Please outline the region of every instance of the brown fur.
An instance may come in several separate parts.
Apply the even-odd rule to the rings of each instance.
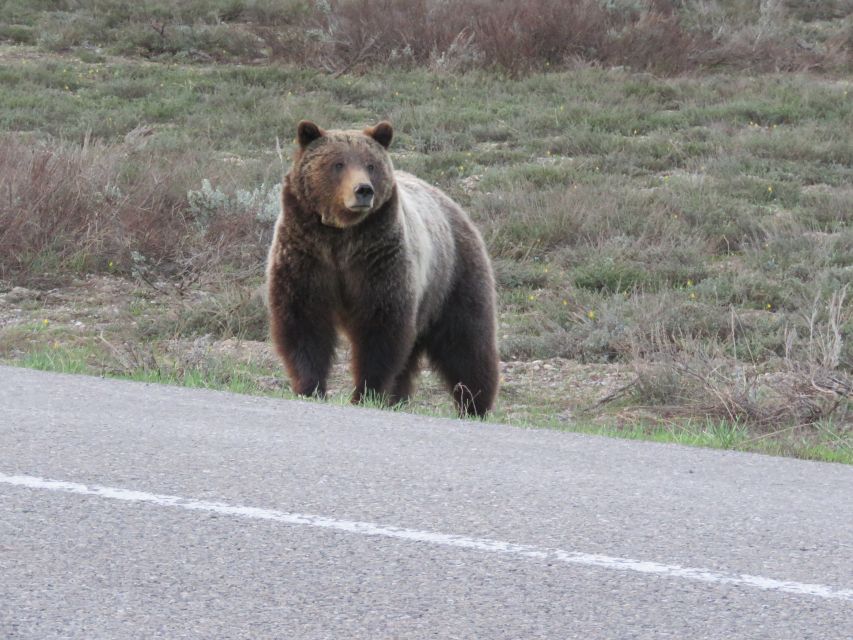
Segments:
[[[393,168],[386,150],[394,132],[387,122],[362,131],[324,131],[309,121],[298,126],[298,148],[283,187],[283,205],[268,259],[268,285],[271,334],[297,394],[323,394],[339,330],[348,336],[353,349],[354,402],[371,392],[392,403],[409,398],[421,355],[425,353],[445,380],[462,415],[482,415],[492,407],[498,385],[494,281],[483,241],[465,213],[441,191]]]

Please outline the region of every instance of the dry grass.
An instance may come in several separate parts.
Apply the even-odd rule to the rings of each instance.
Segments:
[[[323,67],[337,73],[389,62],[459,69],[475,66],[500,69],[514,76],[530,70],[587,63],[624,66],[663,73],[678,73],[702,67],[727,67],[769,70],[836,69],[850,65],[850,28],[840,31],[819,48],[791,35],[788,16],[781,3],[763,3],[776,9],[761,11],[753,24],[733,19],[725,21],[712,30],[700,21],[690,28],[685,15],[702,9],[702,3],[676,3],[658,0],[645,3],[603,3],[596,0],[537,0],[521,3],[507,1],[453,0],[442,2],[395,0],[340,0],[319,4],[307,17],[313,36],[302,48],[302,63],[320,60]],[[282,59],[289,59],[292,54],[289,48]]]
[[[284,1],[210,0],[172,4],[146,0],[131,5],[113,0],[82,0],[71,5],[52,7],[12,0],[6,6],[7,20],[0,20],[0,39],[37,44],[49,51],[85,50],[87,56],[99,56],[102,49],[123,55],[196,62],[233,61],[256,63],[271,60],[321,68],[336,74],[390,64],[403,67],[415,65],[457,70],[475,67],[500,69],[514,76],[529,70],[586,64],[619,65],[662,73],[678,73],[698,68],[725,67],[756,70],[849,69],[853,36],[849,1],[775,0],[745,3],[738,0],[648,0],[644,2],[611,0],[531,0],[521,3],[509,0],[363,0]],[[840,28],[823,28],[830,21],[842,24]]]
[[[853,378],[842,356],[845,337],[842,329],[853,317],[853,310],[845,302],[848,286],[843,286],[824,301],[817,298],[799,333],[796,327],[785,327],[785,356],[772,361],[758,361],[747,345],[741,347],[746,353],[737,354],[739,317],[731,311],[730,353],[712,343],[676,336],[659,325],[644,333],[634,332],[632,368],[636,379],[605,399],[603,403],[630,398],[629,407],[622,415],[643,415],[652,407],[656,414],[671,418],[701,417],[710,420],[724,420],[749,427],[753,432],[766,433],[806,427],[831,421],[847,425],[853,397]]]
[[[246,211],[196,210],[188,197],[189,187],[196,184],[194,160],[189,156],[155,157],[131,144],[112,145],[87,138],[79,145],[56,142],[47,143],[9,135],[0,138],[0,172],[4,177],[4,192],[0,202],[0,277],[25,281],[30,277],[71,272],[100,271],[133,274],[155,285],[165,277],[179,288],[195,281],[211,268],[244,268],[256,273],[263,258],[263,240],[269,228]]]

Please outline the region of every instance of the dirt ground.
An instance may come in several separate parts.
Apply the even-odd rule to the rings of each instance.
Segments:
[[[8,363],[26,364],[33,353],[75,350],[76,357],[86,359],[88,372],[133,375],[140,369],[169,366],[176,369],[206,371],[215,362],[218,369],[232,367],[248,373],[260,392],[286,392],[290,387],[269,341],[216,337],[210,334],[193,337],[181,336],[148,336],[147,329],[157,317],[170,312],[176,294],[123,278],[107,276],[88,276],[72,280],[63,286],[47,288],[26,288],[0,283],[0,358]],[[598,402],[633,380],[633,372],[624,365],[584,364],[561,358],[501,362],[501,387],[497,409],[503,419],[522,422],[532,418],[566,421],[590,416]],[[425,362],[413,402],[414,410],[423,409],[444,413],[452,410],[449,396],[438,378]],[[330,395],[345,394],[351,388],[348,351],[344,344],[339,350],[329,383]],[[203,298],[202,291],[192,294]]]

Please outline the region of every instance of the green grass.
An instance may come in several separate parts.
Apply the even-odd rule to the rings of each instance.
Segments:
[[[627,427],[574,425],[571,430],[595,435],[666,443],[794,457],[810,460],[848,464],[853,464],[853,444],[849,435],[835,427],[821,428],[822,436],[816,440],[813,434],[792,433],[763,438],[750,435],[750,427],[737,421],[723,420],[688,420],[681,423],[660,423],[638,424]]]
[[[87,362],[88,352],[84,350],[68,348],[49,350],[31,350],[13,364],[38,370],[74,374],[94,374]]]
[[[189,387],[214,389],[252,395],[274,395],[291,399],[295,397],[284,389],[274,393],[262,389],[257,382],[258,371],[247,365],[231,361],[206,358],[201,366],[190,366],[164,361],[155,366],[143,365],[130,366],[118,362],[107,352],[92,345],[73,347],[57,347],[44,349],[36,348],[11,364],[39,370],[63,373],[83,374],[145,382]]]

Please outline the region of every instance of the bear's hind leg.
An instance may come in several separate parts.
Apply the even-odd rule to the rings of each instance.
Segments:
[[[439,325],[431,336],[427,349],[427,353],[433,365],[439,372],[451,391],[461,417],[483,416],[492,408],[498,387],[498,358],[494,341],[494,334],[491,326],[478,327],[474,317],[452,319]]]

